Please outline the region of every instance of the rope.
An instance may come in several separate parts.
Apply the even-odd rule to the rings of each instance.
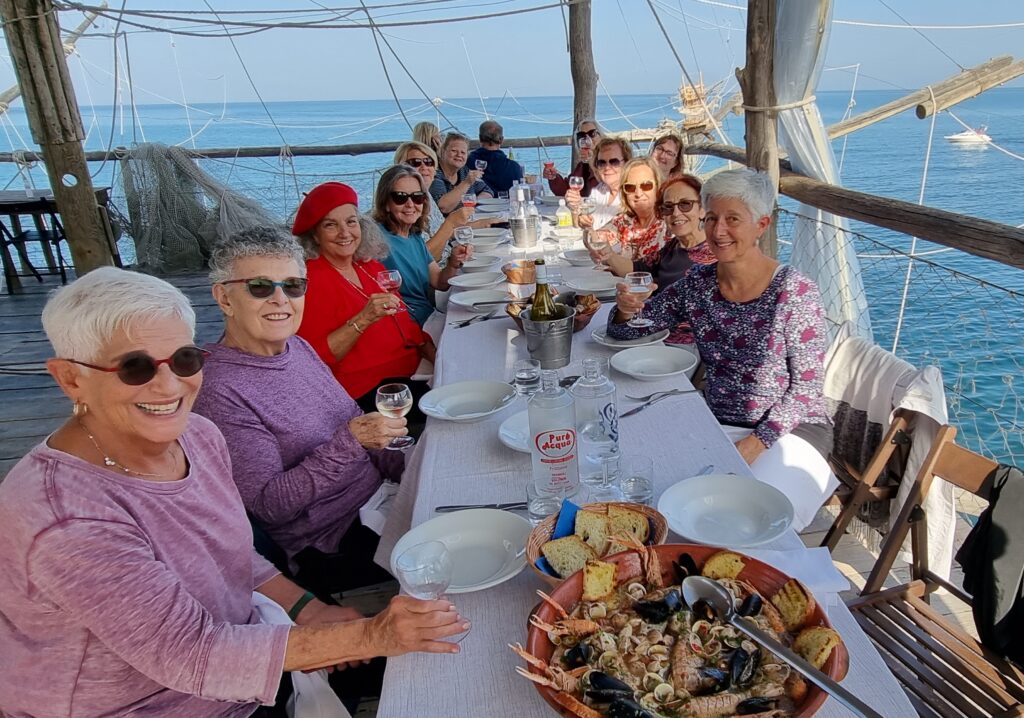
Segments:
[[[1015,159],[1024,161],[1024,156],[1016,154],[1002,147],[994,142],[991,141],[985,144],[990,145],[999,151]],[[947,110],[947,112],[952,118],[966,129],[970,130],[975,129],[964,122],[951,111]]]
[[[372,30],[372,35],[380,62],[393,98],[403,119],[411,132],[413,130],[413,126],[406,114],[397,95],[383,56],[378,39],[378,32],[369,11],[364,2],[360,0],[362,6]]]
[[[740,106],[747,112],[777,112],[800,107],[810,104],[816,101],[816,96],[811,95],[803,99],[788,103],[770,106],[751,106],[744,104]]]
[[[136,125],[144,143],[146,141],[145,133],[138,112],[134,92],[134,85],[132,77],[130,55],[127,35],[122,32],[122,37],[124,45],[126,73],[128,81],[129,95],[133,118],[133,142],[137,143],[136,130]]]
[[[860,66],[858,62],[854,67],[854,75],[851,87],[850,98],[842,119],[844,121],[850,117],[855,106],[856,106],[855,97],[856,86],[858,79]],[[842,148],[837,170],[840,178],[841,178],[848,144],[849,134],[843,136]]]
[[[460,35],[460,37],[464,51],[476,91],[479,98],[485,119],[490,119],[490,115],[488,113],[471,59],[469,54],[464,35]]]
[[[113,56],[113,72],[114,94],[111,106],[112,117],[110,131],[107,143],[108,149],[113,143],[116,116],[113,109],[117,105],[120,91],[120,84],[119,75],[117,35],[125,9],[127,0],[122,0],[120,11],[114,27]],[[103,160],[95,172],[91,173],[91,179],[97,178],[107,163],[107,155]]]
[[[172,37],[170,44],[174,60],[179,87],[182,95],[183,106],[190,135],[190,139],[195,137],[195,132],[192,124],[189,106],[182,78],[176,50],[176,45]],[[193,138],[192,144],[193,149],[196,149],[196,145]]]

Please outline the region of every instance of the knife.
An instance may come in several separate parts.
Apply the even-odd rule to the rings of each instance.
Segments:
[[[680,394],[670,393],[655,396],[655,397],[624,413],[619,415],[619,418],[625,418],[637,414],[651,405],[674,396],[678,396]]]
[[[439,506],[435,508],[435,512],[442,513],[472,509],[486,509],[509,510],[524,510],[528,507],[525,501],[519,501],[517,502],[482,504],[454,505]]]

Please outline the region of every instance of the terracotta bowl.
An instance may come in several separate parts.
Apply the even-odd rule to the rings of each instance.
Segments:
[[[775,568],[749,557],[745,557],[745,567],[738,577],[750,583],[767,598],[779,590],[791,578]],[[708,557],[721,549],[702,545],[664,544],[655,547],[662,566],[663,578],[667,584],[671,581],[672,561],[684,552],[690,553],[698,566],[702,566]],[[549,593],[557,603],[569,611],[579,603],[582,593],[582,572],[576,572]],[[617,584],[642,574],[638,555],[633,550],[602,559],[617,564]],[[554,649],[545,632],[531,626],[527,621],[528,633],[526,647],[530,653],[546,662],[550,660]],[[840,643],[833,651],[821,670],[836,681],[840,681],[846,676],[849,665],[849,656],[844,644]],[[815,714],[828,697],[826,693],[815,686],[808,684],[809,692],[794,714],[795,718],[806,718]],[[552,689],[534,684],[542,697],[555,711],[567,718],[574,718],[554,701]],[[553,607],[542,602],[534,611],[544,621],[552,623],[558,620]],[[809,625],[831,626],[823,608],[818,604]],[[539,669],[530,667],[531,672],[540,673]]]

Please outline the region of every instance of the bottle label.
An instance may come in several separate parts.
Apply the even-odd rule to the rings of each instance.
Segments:
[[[546,265],[542,264],[535,264],[535,282],[538,284],[547,284],[547,270]]]
[[[540,461],[546,464],[559,464],[575,460],[576,434],[573,429],[563,429],[565,430],[543,431],[535,436],[535,445],[541,456]]]
[[[617,408],[614,402],[604,405],[600,412],[601,422],[602,428],[607,436],[614,442],[618,442],[619,436],[617,416]]]

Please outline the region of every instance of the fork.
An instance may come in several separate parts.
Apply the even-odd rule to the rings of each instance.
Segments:
[[[636,407],[620,415],[619,418],[625,418],[636,414],[650,406],[663,400],[676,395],[672,393],[663,393],[663,394],[648,400]],[[684,391],[681,393],[688,393]]]
[[[475,315],[467,319],[450,323],[450,325],[458,328],[462,328],[478,321],[483,321],[487,319],[493,318],[497,311],[496,309],[485,315],[481,314]]]
[[[672,389],[670,390],[663,390],[644,396],[640,396],[624,395],[629,399],[642,402],[648,401],[660,395],[676,395],[690,393],[695,393],[697,389],[684,390],[686,389]]]

